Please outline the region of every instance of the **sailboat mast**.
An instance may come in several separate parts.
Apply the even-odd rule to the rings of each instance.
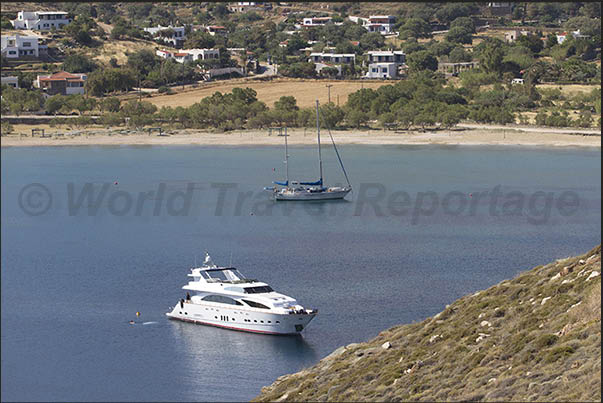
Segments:
[[[323,171],[322,162],[321,151],[320,132],[319,111],[319,102],[320,101],[316,100],[316,118],[317,132],[318,148],[319,164],[320,176],[320,180],[321,188],[323,185]]]
[[[286,179],[287,187],[289,187],[289,170],[288,159],[289,155],[288,152],[288,148],[287,133],[285,133],[285,154],[286,174]]]

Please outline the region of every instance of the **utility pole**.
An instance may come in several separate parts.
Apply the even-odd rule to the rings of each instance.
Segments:
[[[326,86],[328,89],[328,100],[329,104],[331,102],[330,93],[330,88],[334,85],[330,84],[326,84]]]

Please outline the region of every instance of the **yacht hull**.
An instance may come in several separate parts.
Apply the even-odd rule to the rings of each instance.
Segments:
[[[290,314],[283,314],[267,312],[260,312],[235,306],[232,308],[210,304],[185,303],[181,306],[179,303],[171,312],[165,313],[170,319],[203,325],[218,327],[232,330],[264,334],[281,335],[290,335],[299,334],[308,324],[315,317],[316,313]]]
[[[278,201],[298,201],[321,200],[334,200],[343,199],[351,191],[348,189],[342,190],[319,192],[291,192],[283,193],[279,192],[275,194],[275,199]]]

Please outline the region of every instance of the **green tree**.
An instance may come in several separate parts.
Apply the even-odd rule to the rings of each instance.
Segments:
[[[160,65],[160,59],[149,49],[142,49],[128,55],[127,61],[127,65],[130,67],[143,78],[152,70],[156,67]]]
[[[468,17],[459,17],[452,21],[450,25],[450,29],[457,27],[460,27],[465,29],[469,31],[469,33],[474,34],[476,33],[476,30],[475,25],[472,18]]]
[[[431,52],[427,51],[419,51],[408,55],[407,62],[411,72],[415,72],[427,70],[435,71],[438,67],[438,63],[437,59]]]
[[[384,40],[383,36],[379,33],[375,32],[368,32],[363,34],[359,41],[361,49],[370,50],[374,50],[379,49],[384,46]]]
[[[49,114],[57,115],[55,114],[64,106],[65,102],[65,97],[61,95],[55,95],[46,99],[44,106],[45,111]]]
[[[115,97],[109,97],[101,100],[100,105],[101,110],[103,111],[112,112],[117,112],[119,111],[121,102],[120,102],[119,98]]]
[[[320,119],[321,127],[328,128],[334,128],[344,119],[345,115],[344,111],[339,107],[332,102],[320,105]]]
[[[457,46],[459,47],[456,47],[450,52],[449,57],[449,62],[455,63],[462,62],[469,62],[472,60],[472,56],[470,52],[465,51],[463,47]]]
[[[298,111],[299,109],[296,102],[296,98],[293,96],[281,96],[275,103],[274,105],[277,110],[290,111]]]
[[[451,28],[448,32],[445,37],[446,41],[454,43],[467,44],[472,44],[472,36],[470,30],[466,27],[456,26]]]
[[[214,37],[210,34],[206,32],[200,31],[196,31],[188,35],[184,43],[184,48],[191,49],[196,49],[213,48],[216,44]]]
[[[62,68],[66,71],[73,73],[87,73],[95,70],[98,66],[93,60],[81,54],[73,54],[68,56],[64,59]]]
[[[538,36],[533,34],[527,35],[522,35],[517,38],[516,45],[525,47],[531,50],[535,54],[539,53],[543,49],[544,45],[542,40]]]
[[[403,39],[412,37],[416,38],[427,38],[431,36],[431,28],[429,24],[425,19],[419,18],[408,18],[405,22],[400,28],[400,35]]]
[[[499,41],[485,41],[487,42],[484,47],[480,52],[479,56],[480,66],[487,72],[495,73],[500,74],[501,70],[501,66],[504,56],[504,52],[502,48],[502,45]]]

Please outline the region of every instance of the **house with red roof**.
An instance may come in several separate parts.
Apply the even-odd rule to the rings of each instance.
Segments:
[[[36,80],[34,82],[34,86],[42,90],[49,95],[55,95],[59,94],[62,95],[85,94],[85,83],[87,79],[87,75],[82,73],[70,73],[63,71],[48,75],[38,75]]]

